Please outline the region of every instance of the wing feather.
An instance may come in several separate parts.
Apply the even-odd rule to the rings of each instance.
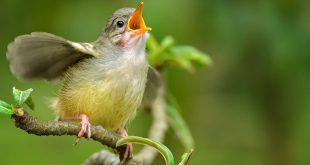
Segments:
[[[43,32],[34,32],[30,34],[18,36],[13,42],[8,45],[7,58],[10,63],[10,68],[12,72],[17,78],[26,80],[29,79],[46,79],[51,80],[59,78],[67,69],[70,66],[76,63],[85,58],[92,57],[97,57],[98,55],[91,44],[85,43],[79,43],[70,41],[58,36],[51,34]]]

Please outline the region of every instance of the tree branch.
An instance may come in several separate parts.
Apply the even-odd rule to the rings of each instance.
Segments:
[[[157,92],[157,96],[155,99],[151,104],[151,113],[153,120],[153,122],[149,132],[149,137],[147,138],[154,140],[158,142],[163,143],[165,136],[167,129],[168,131],[168,126],[166,114],[166,107],[165,94],[164,85],[160,85]],[[152,164],[158,153],[157,151],[147,146],[146,146],[134,157],[137,159],[143,161],[143,163],[147,165]]]
[[[15,126],[29,133],[30,134],[34,134],[40,136],[50,136],[50,135],[54,136],[71,135],[75,136],[79,133],[80,129],[81,129],[79,124],[78,123],[74,123],[61,121],[39,121],[36,119],[30,116],[26,113],[23,113],[25,114],[21,116],[13,115],[12,118],[15,119]],[[91,138],[92,139],[112,148],[116,148],[115,146],[116,142],[119,138],[117,135],[105,129],[100,126],[92,126],[91,129],[92,133]]]
[[[76,123],[60,121],[39,121],[36,119],[32,117],[25,112],[21,116],[17,115],[12,115],[12,117],[15,121],[15,126],[27,132],[27,133],[36,135],[41,136],[58,136],[69,135],[76,136],[80,130],[80,125]],[[102,144],[114,149],[116,149],[120,154],[121,155],[124,151],[124,147],[122,147],[116,148],[116,143],[120,138],[118,135],[101,127],[102,126],[91,126],[91,130],[92,134],[90,138],[101,143]],[[132,159],[127,159],[124,164],[136,164],[136,165],[140,164],[140,162],[136,160]],[[114,154],[114,156],[118,161],[119,163],[119,159]],[[110,164],[105,164],[108,165]]]

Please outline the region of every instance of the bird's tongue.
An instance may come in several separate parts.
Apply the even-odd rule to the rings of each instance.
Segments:
[[[143,2],[141,2],[133,13],[128,22],[128,29],[136,34],[144,34],[146,32],[151,30],[151,28],[146,26],[144,22],[144,20],[142,16],[142,10]]]

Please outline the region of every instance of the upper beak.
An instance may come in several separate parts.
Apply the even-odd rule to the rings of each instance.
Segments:
[[[151,30],[151,28],[146,26],[144,20],[142,16],[142,10],[143,2],[141,2],[133,13],[129,19],[128,24],[128,29],[138,35],[141,35]]]

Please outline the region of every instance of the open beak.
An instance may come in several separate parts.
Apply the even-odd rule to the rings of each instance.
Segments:
[[[146,26],[144,20],[142,16],[142,10],[143,2],[141,2],[131,16],[128,22],[128,29],[132,32],[137,35],[142,35],[146,32],[150,31],[151,29],[151,28]]]

